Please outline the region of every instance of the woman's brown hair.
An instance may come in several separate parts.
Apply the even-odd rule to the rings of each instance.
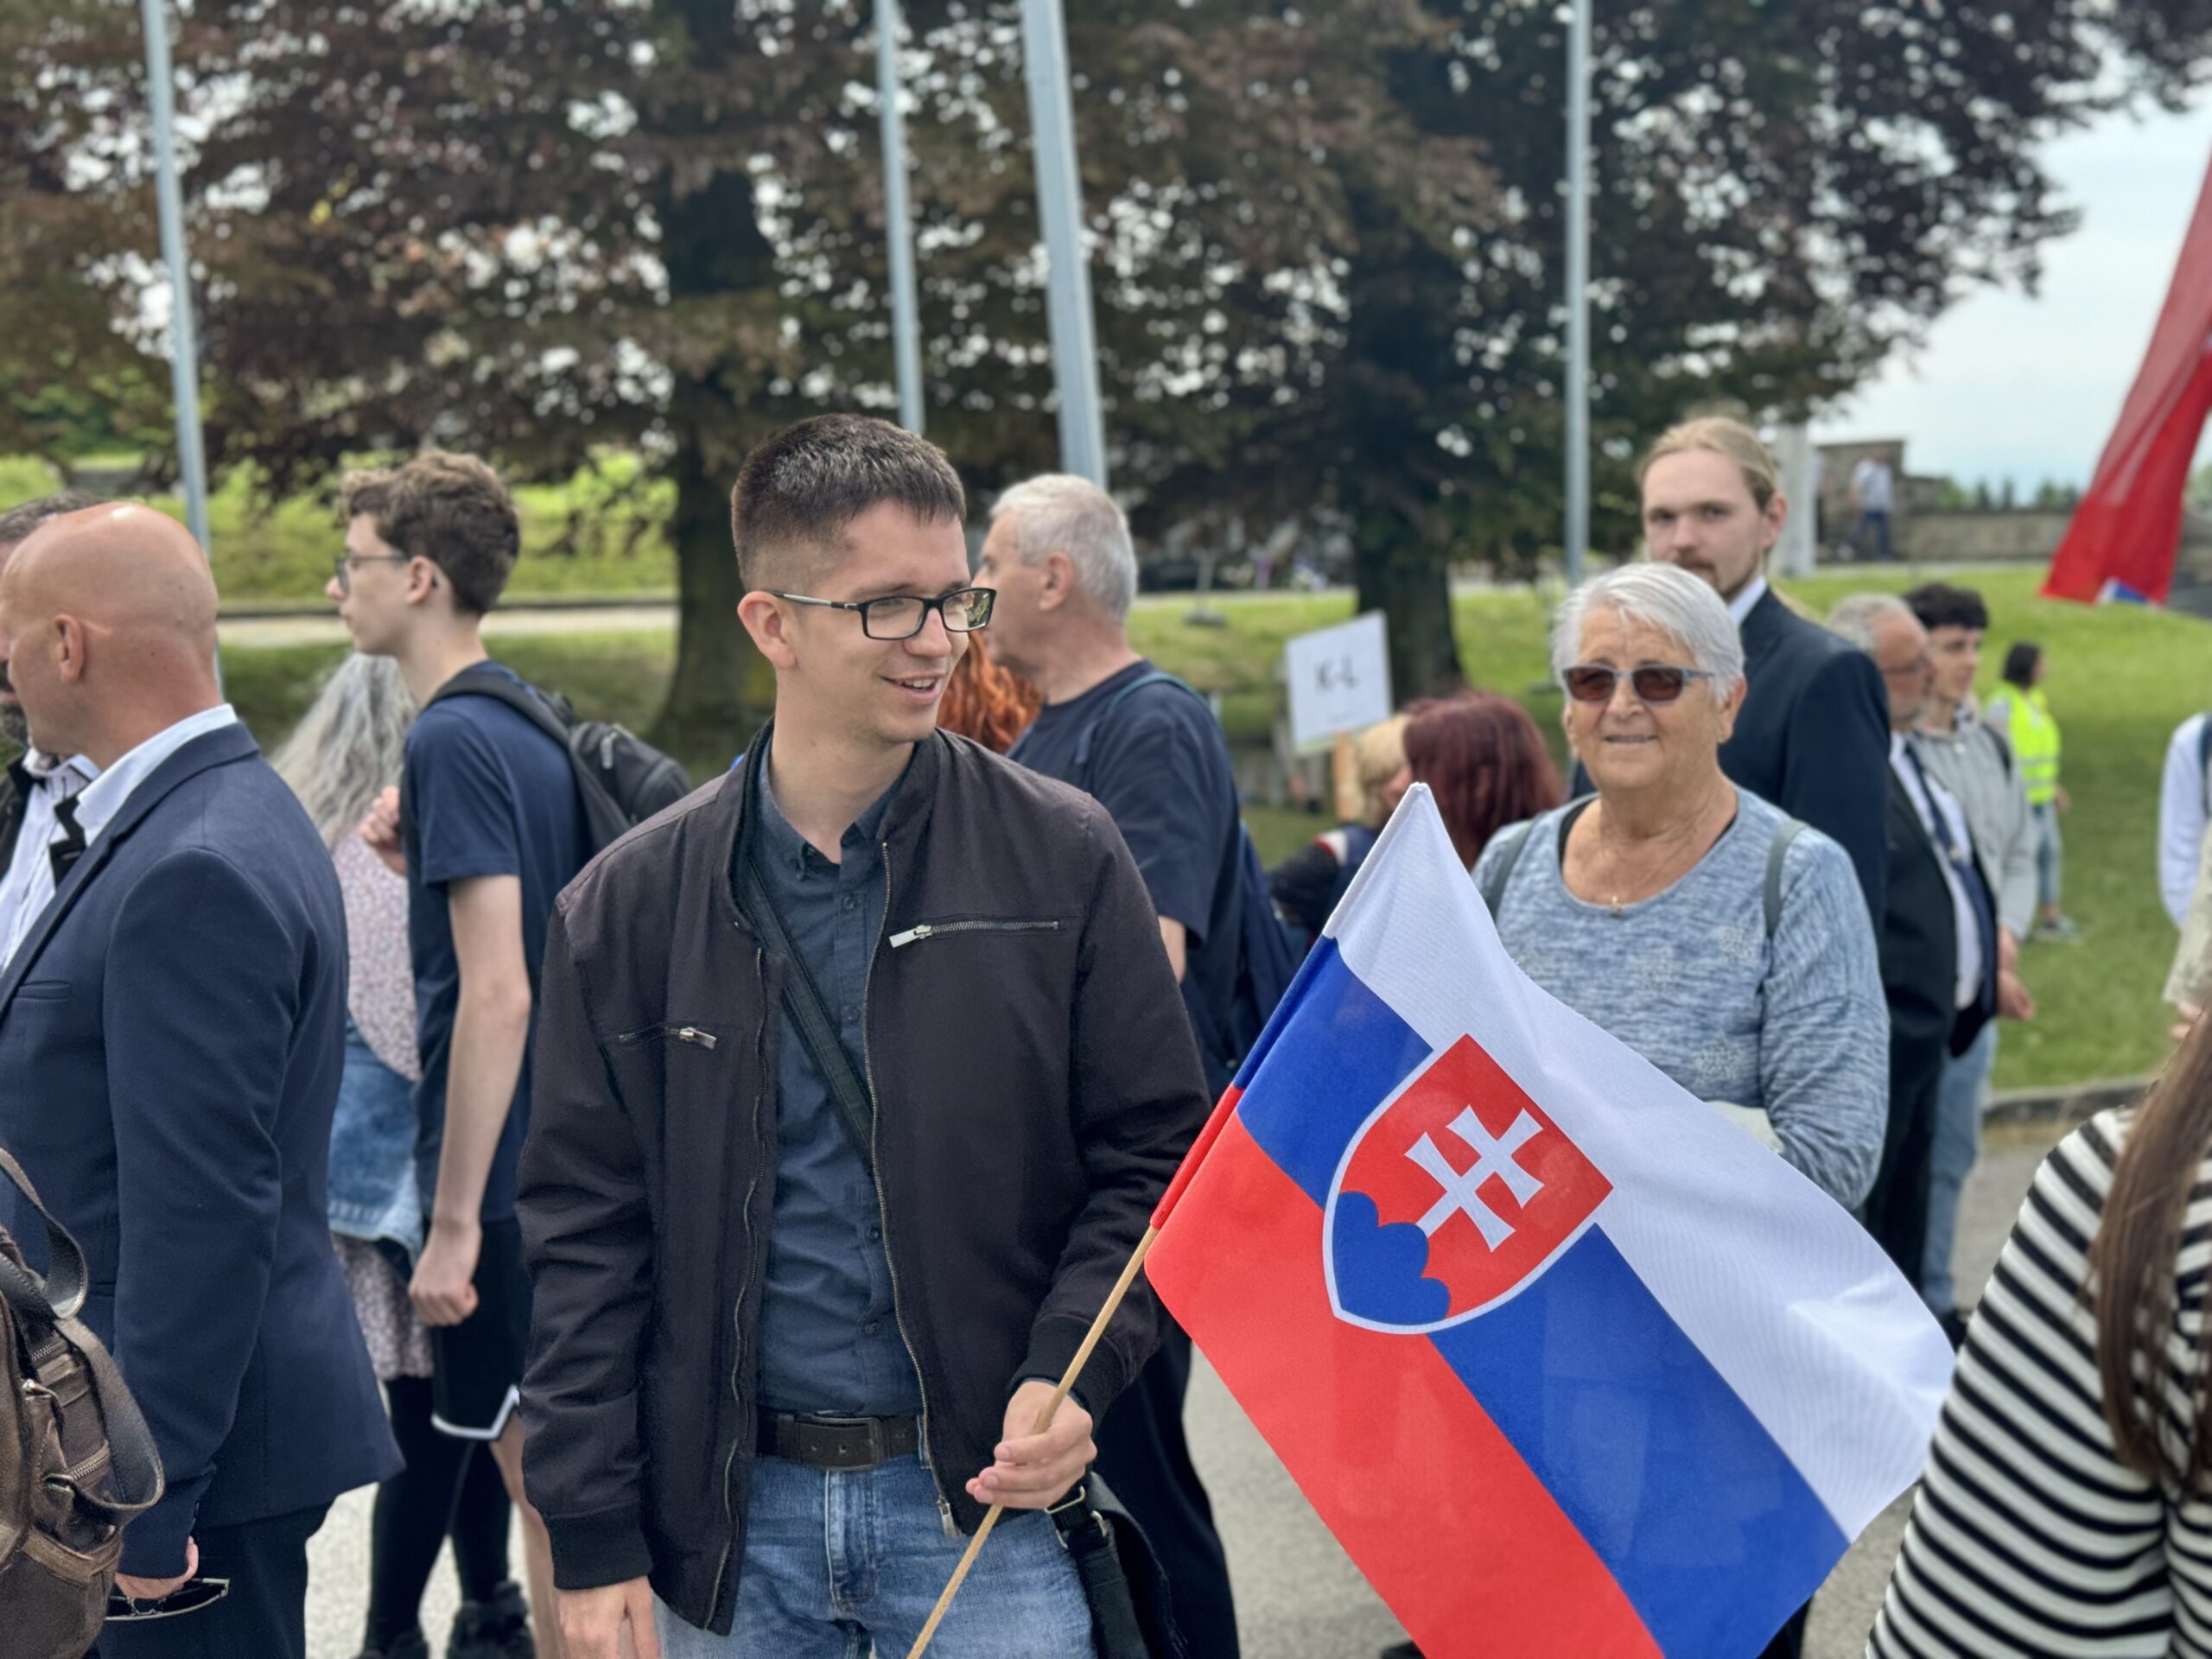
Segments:
[[[2212,1147],[2212,1020],[2200,1019],[2134,1114],[2115,1166],[2102,1217],[2088,1253],[2103,1412],[2122,1463],[2162,1485],[2169,1473],[2161,1443],[2169,1338],[2174,1331],[2177,1265],[2188,1207]],[[2202,1496],[2212,1471],[2212,1357],[2201,1344],[2190,1389],[2196,1408],[2183,1489]]]
[[[1473,691],[1451,698],[1414,704],[1404,734],[1404,749],[1414,780],[1430,787],[1462,861],[1470,868],[1497,830],[1557,806],[1563,797],[1562,785],[1539,728],[1520,704],[1496,692]]]
[[[969,737],[1002,755],[1032,722],[1042,703],[1041,696],[1025,680],[991,660],[982,632],[969,633],[967,648],[949,678],[940,707],[938,723],[943,728]]]

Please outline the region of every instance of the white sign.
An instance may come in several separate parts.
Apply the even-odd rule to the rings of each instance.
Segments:
[[[1289,640],[1285,649],[1293,747],[1300,751],[1389,719],[1394,710],[1384,617],[1380,611],[1366,613],[1351,622]]]

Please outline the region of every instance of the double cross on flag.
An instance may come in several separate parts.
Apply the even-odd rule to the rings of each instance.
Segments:
[[[1949,1374],[1950,1348],[1910,1287],[1848,1214],[1772,1153],[1522,976],[1509,960],[1425,789],[1409,793],[1163,1200],[1145,1271],[1337,1535],[1430,1659],[1510,1655],[1750,1659],[1818,1586],[1868,1522],[1919,1476]]]

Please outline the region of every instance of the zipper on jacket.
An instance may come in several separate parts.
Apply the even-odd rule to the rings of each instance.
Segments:
[[[661,1038],[703,1048],[710,1051],[716,1047],[719,1039],[715,1033],[693,1026],[671,1027],[664,1023],[620,1035],[614,1039],[620,1045],[631,1045]]]
[[[741,1212],[744,1238],[744,1268],[729,1313],[733,1326],[734,1352],[730,1385],[734,1407],[742,1408],[741,1382],[744,1349],[742,1305],[750,1271],[753,1242],[752,1205],[760,1184],[761,1161],[756,1155]],[[749,1439],[757,1438],[757,1425],[748,1435],[747,1425],[740,1421],[722,1471],[721,1495],[726,1526],[724,1541],[708,1605],[710,1621],[718,1605],[738,1534],[730,1484],[737,1457]],[[760,1136],[761,1097],[765,1086],[765,1040],[767,1014],[764,1012],[756,1039],[755,1086],[753,1103],[752,1126],[756,1154]],[[765,988],[765,951],[755,944],[756,976]],[[705,1046],[712,1049],[715,1040],[710,1033],[694,1033],[706,1039]]]
[[[883,1227],[887,1269],[890,1278],[894,1322],[915,1372],[921,1401],[919,1435],[921,1461],[929,1473],[945,1535],[957,1535],[957,1528],[937,1472],[929,1440],[930,1409],[925,1374],[910,1338],[900,1309],[895,1256],[891,1246],[891,1228],[886,1192],[880,1173],[880,1107],[874,1078],[868,1034],[869,995],[876,953],[872,953],[863,982],[861,1033],[864,1077],[871,1106],[871,1141],[869,1162]],[[891,847],[887,840],[880,844],[885,888],[884,921],[880,925],[879,950],[887,926],[893,900]]]
[[[1059,920],[1007,920],[975,919],[920,925],[890,937],[888,944],[894,950],[946,934],[975,931],[1002,932],[1057,931],[1062,927]]]

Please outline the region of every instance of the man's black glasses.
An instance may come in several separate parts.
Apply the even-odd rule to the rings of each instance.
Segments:
[[[899,594],[858,601],[840,601],[771,590],[772,596],[794,603],[859,613],[865,636],[876,640],[896,641],[912,638],[921,631],[932,610],[938,613],[947,632],[965,632],[983,629],[989,620],[996,590],[985,588],[969,588],[932,599]]]
[[[1662,705],[1679,700],[1691,680],[1713,677],[1708,671],[1664,664],[1643,664],[1625,672],[1637,697],[1646,704]],[[1576,664],[1565,670],[1561,677],[1566,691],[1574,701],[1599,705],[1611,702],[1624,671],[1602,664]]]

